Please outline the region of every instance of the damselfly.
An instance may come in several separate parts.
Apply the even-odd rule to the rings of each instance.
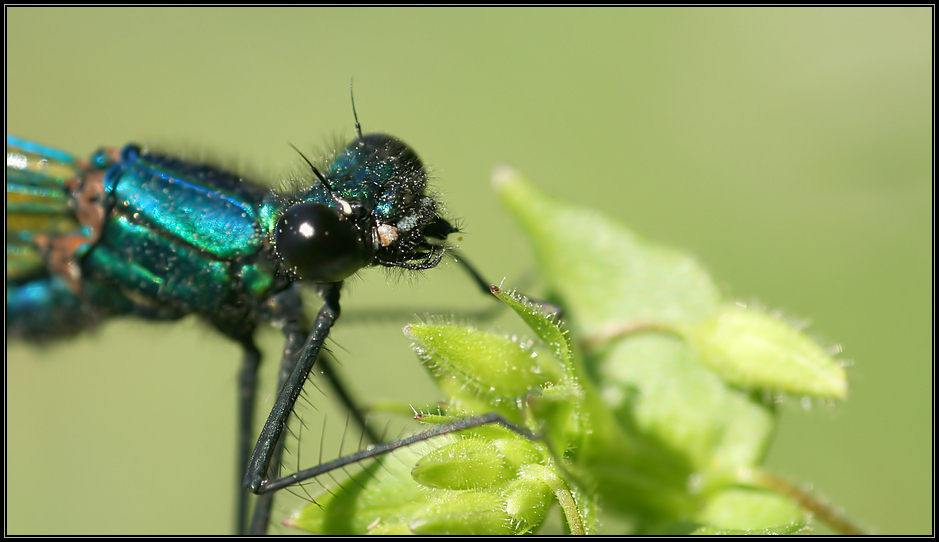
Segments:
[[[239,453],[245,488],[260,495],[251,530],[264,532],[274,491],[346,464],[400,447],[414,440],[395,442],[278,479],[283,429],[311,369],[338,315],[342,281],[368,265],[417,270],[435,268],[450,249],[446,239],[458,229],[440,215],[438,202],[428,193],[425,167],[416,153],[402,141],[386,134],[363,134],[356,120],[357,138],[344,148],[322,172],[310,162],[311,181],[280,193],[217,167],[152,152],[135,145],[99,151],[85,161],[43,145],[7,135],[7,337],[38,341],[72,335],[114,316],[127,315],[156,320],[174,320],[193,313],[242,346],[243,358],[239,381]],[[266,321],[285,334],[278,398],[252,451],[252,420],[261,354],[253,339],[257,326]],[[301,284],[315,288],[324,302],[311,325],[307,320],[301,302]],[[490,416],[438,427],[420,438],[496,420]],[[244,532],[247,525],[247,497],[242,491],[237,510],[237,531]],[[489,287],[463,259],[458,259],[485,291]],[[337,383],[341,401],[350,402]]]

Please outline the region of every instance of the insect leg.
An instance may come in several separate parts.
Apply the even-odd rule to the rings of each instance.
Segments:
[[[363,450],[271,481],[265,480],[260,491],[275,491],[301,482],[320,475],[366,459],[373,458],[410,445],[439,436],[471,428],[497,423],[521,435],[531,439],[536,438],[531,432],[510,422],[497,413],[486,414],[459,419],[451,422],[435,426],[425,431],[392,442],[370,446]]]
[[[455,262],[463,268],[485,295],[489,296],[492,292],[491,288],[492,284],[484,279],[483,277],[461,252],[451,250],[450,253]],[[560,318],[562,314],[562,310],[559,306],[549,302],[533,299],[529,299],[530,302],[540,305],[545,312],[554,316]],[[496,310],[501,310],[502,306],[501,303]]]
[[[257,384],[257,373],[261,358],[261,354],[251,338],[243,341],[244,355],[239,377],[238,401],[238,460],[236,464],[236,479],[240,482],[245,464],[247,464],[254,431],[252,426]],[[244,535],[246,526],[248,496],[239,482],[237,489],[238,496],[237,500],[235,533]]]
[[[277,390],[281,390],[296,366],[306,338],[307,326],[299,287],[293,284],[291,287],[273,296],[265,307],[268,312],[265,317],[281,330],[285,337],[284,349],[278,372]],[[265,534],[273,502],[273,492],[259,497],[256,501],[250,527],[250,534],[256,535]],[[267,476],[272,477],[276,476],[280,465],[284,446],[284,439],[281,435],[271,454]],[[244,476],[244,469],[249,463],[249,451],[253,436],[253,429],[245,445],[244,456],[238,466],[241,470],[240,476]],[[239,510],[239,528],[243,529],[247,527],[246,518],[247,509]],[[241,484],[240,492],[246,501],[248,493]],[[246,534],[244,530],[239,530],[238,534]]]
[[[455,262],[459,264],[467,273],[482,291],[486,296],[490,295],[490,288],[491,284],[483,278],[481,274],[476,269],[465,257],[461,252],[451,249],[449,253]]]
[[[270,302],[271,314],[266,317],[281,328],[286,338],[285,350],[279,378],[279,387],[288,379],[293,370],[306,337],[306,331],[309,327],[305,320],[299,286],[295,284],[288,289],[276,295]],[[351,415],[354,422],[361,428],[367,439],[376,444],[381,439],[367,424],[364,416],[336,371],[337,361],[327,349],[320,349],[317,363],[323,375],[335,393],[338,400]]]
[[[281,387],[276,401],[258,439],[248,464],[244,480],[244,487],[253,493],[259,494],[269,492],[269,470],[275,457],[278,442],[298,397],[321,348],[340,312],[339,303],[340,282],[326,287],[323,292],[324,303],[319,312],[303,346],[297,363],[290,375]]]
[[[323,293],[325,301],[308,339],[305,331],[308,327],[305,322],[301,296],[298,287],[292,287],[274,297],[268,307],[271,312],[267,317],[285,334],[285,347],[278,379],[279,395],[250,460],[246,456],[240,465],[250,465],[243,484],[252,492],[259,493],[251,523],[251,534],[264,534],[269,519],[274,492],[267,490],[253,490],[250,483],[262,481],[259,475],[263,474],[263,479],[273,479],[277,477],[284,445],[283,429],[306,378],[314,363],[319,363],[324,375],[342,404],[352,415],[353,419],[362,429],[369,441],[378,442],[380,438],[366,424],[364,417],[335,373],[333,357],[321,346],[339,312],[339,285],[330,285]],[[277,446],[270,447],[271,440],[276,438]],[[291,391],[285,391],[285,384],[289,382]],[[302,368],[298,368],[300,360],[306,362]]]

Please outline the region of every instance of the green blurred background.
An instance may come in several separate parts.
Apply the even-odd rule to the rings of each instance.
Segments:
[[[92,9],[7,7],[7,131],[85,155],[103,144],[162,143],[257,170],[274,183],[301,165],[289,142],[311,151],[353,134],[347,85],[354,75],[357,109],[364,128],[391,132],[411,143],[433,168],[436,186],[466,230],[461,246],[491,280],[537,293],[530,253],[489,190],[492,167],[508,163],[560,198],[601,209],[650,238],[685,248],[699,256],[731,297],[760,303],[810,324],[808,331],[850,363],[851,398],[842,405],[787,399],[768,468],[811,486],[860,522],[884,534],[929,534],[933,526],[933,458],[931,90],[932,12],[931,8],[865,9]],[[229,533],[234,495],[234,402],[239,350],[195,320],[159,325],[122,320],[73,340],[39,349],[13,343],[7,350],[7,534]],[[453,265],[397,281],[378,270],[362,273],[344,295],[347,320],[336,329],[334,347],[361,396],[425,404],[436,399],[400,328],[409,318],[366,323],[354,316],[377,306],[457,314],[491,306]],[[270,331],[261,338],[269,361],[279,352],[280,338]],[[312,463],[319,445],[314,437],[303,455]],[[345,418],[317,405],[335,427]],[[278,499],[280,515],[296,502]],[[269,383],[261,397],[270,405]]]

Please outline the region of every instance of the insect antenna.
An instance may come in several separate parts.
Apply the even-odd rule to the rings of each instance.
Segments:
[[[303,159],[308,165],[316,177],[325,187],[329,191],[332,196],[333,194],[333,189],[329,182],[325,177],[319,170],[296,146],[291,143],[288,143]]]
[[[361,126],[358,119],[354,101],[353,82],[355,81],[350,79],[350,96],[355,124],[355,129],[358,136],[360,138],[363,136]]]

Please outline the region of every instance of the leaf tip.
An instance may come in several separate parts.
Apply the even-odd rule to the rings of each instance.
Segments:
[[[492,174],[492,186],[497,192],[502,190],[506,186],[512,182],[518,175],[517,171],[512,167],[505,165],[499,165],[494,168]]]

